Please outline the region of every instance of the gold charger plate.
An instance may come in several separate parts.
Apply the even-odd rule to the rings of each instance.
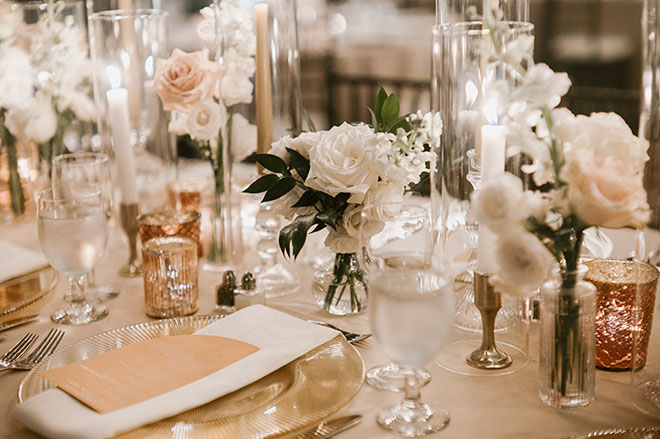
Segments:
[[[53,269],[48,267],[18,277],[4,282],[0,284],[0,326],[9,321],[12,321],[25,316],[37,314],[42,306],[46,301],[47,296],[51,293],[57,283],[57,272]]]
[[[361,356],[342,336],[338,336],[258,381],[239,390],[200,407],[119,435],[117,438],[184,437],[188,439],[211,438],[263,438],[276,437],[320,422],[344,406],[358,393],[364,379],[365,367]],[[84,339],[62,348],[43,361],[24,378],[19,387],[18,400],[22,402],[54,386],[40,376],[41,372],[107,352],[129,344],[163,336],[190,334],[218,320],[219,316],[195,316],[142,323],[113,330]]]

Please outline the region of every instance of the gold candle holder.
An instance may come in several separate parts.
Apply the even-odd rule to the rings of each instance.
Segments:
[[[120,268],[119,275],[123,277],[130,277],[130,278],[139,276],[142,272],[141,264],[137,256],[137,242],[138,226],[137,219],[139,212],[139,208],[138,204],[128,204],[120,203],[120,224],[128,239],[129,247],[129,261]]]
[[[592,260],[585,263],[589,270],[585,278],[597,288],[596,339],[596,366],[601,369],[619,371],[632,369],[634,340],[637,335],[637,357],[634,362],[639,369],[645,365],[652,324],[658,276],[658,271],[655,267],[638,261],[618,260]],[[638,288],[639,308],[636,313],[635,295]],[[635,314],[638,315],[635,323]]]
[[[189,238],[193,240],[197,243],[197,253],[198,257],[202,256],[203,249],[200,237],[200,223],[201,213],[193,211],[173,211],[168,210],[142,215],[138,219],[138,225],[141,241],[146,242],[153,238],[171,236],[179,236]]]
[[[169,236],[152,239],[143,244],[142,251],[144,289],[146,314],[151,317],[164,318],[189,315],[195,313],[198,309],[198,270],[197,243],[190,238]]]

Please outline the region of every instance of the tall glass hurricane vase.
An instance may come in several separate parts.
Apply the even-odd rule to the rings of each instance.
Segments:
[[[582,279],[587,271],[586,267],[580,265],[576,271],[562,270],[554,274],[555,278],[544,284],[541,290],[541,340],[540,363],[540,396],[543,402],[550,406],[562,408],[577,408],[587,406],[595,397],[595,341],[596,290],[594,285]]]
[[[518,79],[517,73],[506,67],[504,63],[490,62],[496,45],[506,47],[508,42],[525,39],[532,42],[533,25],[526,22],[506,22],[508,30],[501,33],[501,41],[494,41],[487,27],[480,21],[464,21],[435,26],[433,30],[433,66],[432,99],[434,110],[440,114],[443,124],[441,147],[436,153],[438,162],[432,175],[431,193],[433,214],[438,231],[437,235],[439,250],[446,262],[461,274],[457,278],[457,287],[461,282],[468,285],[472,284],[472,272],[476,264],[476,250],[478,239],[478,225],[469,207],[471,194],[479,189],[481,184],[481,162],[482,131],[484,126],[498,124],[498,114],[501,109],[495,89],[496,82],[503,80],[513,86]],[[471,288],[465,288],[465,295],[458,301],[456,325],[462,329],[477,331],[481,328],[480,314],[473,304],[473,293]],[[512,325],[515,318],[516,306],[506,299],[496,322],[496,330],[503,330]],[[531,58],[531,44],[527,49]]]
[[[642,96],[643,102],[640,120],[639,135],[649,141],[648,154],[650,158],[646,165],[644,181],[652,216],[650,226],[656,229],[660,227],[660,173],[660,38],[660,0],[644,0],[644,6],[642,22],[643,30],[643,57]],[[646,354],[642,347],[642,331],[635,331],[633,335],[632,394],[632,398],[636,407],[653,416],[660,418],[660,377],[655,369],[643,366],[646,362]],[[643,289],[638,285],[636,290],[633,311],[635,321],[641,321],[644,307]],[[648,354],[650,358],[657,350],[653,350],[655,344],[651,343]],[[643,259],[647,256],[637,249],[637,258]]]
[[[96,12],[89,16],[90,48],[93,66],[94,92],[99,129],[103,142],[102,150],[113,158],[116,180],[121,190],[120,204],[140,204],[143,211],[152,210],[165,203],[167,181],[173,177],[176,152],[173,147],[167,127],[167,117],[154,89],[154,78],[157,59],[167,57],[167,12],[155,9],[144,9],[128,10],[121,9]]]
[[[499,9],[502,13],[503,20],[508,21],[513,21],[528,22],[530,11],[530,0],[436,0],[436,25],[476,20],[483,17],[483,7]]]

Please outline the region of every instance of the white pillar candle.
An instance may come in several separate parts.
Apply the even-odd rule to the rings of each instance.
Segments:
[[[504,172],[505,158],[505,129],[503,126],[491,125],[485,125],[481,127],[481,185],[482,187],[500,174]],[[495,247],[496,235],[486,226],[479,224],[479,234],[477,262],[477,270],[484,274],[490,274],[495,272],[497,266],[495,262]]]
[[[134,160],[132,148],[130,141],[130,128],[128,98],[127,90],[123,88],[114,88],[107,91],[106,95],[108,104],[108,116],[118,180],[121,196],[121,200],[122,204],[138,204],[138,198],[136,176]]]
[[[272,91],[270,67],[269,26],[269,20],[268,3],[263,2],[255,5],[257,47],[256,94],[257,116],[257,136],[258,138],[257,153],[267,153],[270,149],[272,141],[272,127],[273,123],[272,104]]]

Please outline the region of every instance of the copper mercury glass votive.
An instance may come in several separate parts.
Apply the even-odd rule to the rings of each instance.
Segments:
[[[198,311],[198,270],[197,243],[190,238],[171,236],[150,239],[142,245],[142,264],[146,314],[152,317],[165,318],[190,315]]]
[[[652,324],[658,276],[658,270],[652,266],[638,261],[608,260],[592,260],[585,263],[589,270],[585,278],[597,288],[596,339],[596,366],[601,369],[617,371],[630,370],[632,366],[635,335],[638,343],[635,364],[639,369],[645,365]],[[637,288],[639,311],[635,310],[636,292]]]
[[[201,213],[193,211],[177,211],[166,210],[142,215],[138,217],[138,225],[141,242],[145,243],[149,240],[157,237],[174,236],[188,237],[197,243],[197,253],[198,257],[202,256],[203,249],[200,236]]]
[[[209,183],[207,180],[197,179],[189,179],[187,180],[180,180],[168,185],[168,197],[169,205],[172,209],[179,210],[191,210],[201,212],[202,201],[202,192],[208,187]]]

